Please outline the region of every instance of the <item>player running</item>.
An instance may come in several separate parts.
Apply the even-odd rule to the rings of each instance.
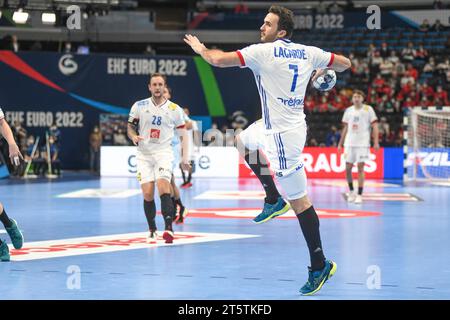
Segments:
[[[151,75],[148,87],[152,97],[135,102],[130,111],[128,123],[128,136],[137,147],[137,174],[141,187],[144,199],[144,210],[150,231],[147,241],[149,243],[156,243],[157,238],[155,218],[156,210],[154,199],[155,182],[158,189],[161,201],[161,210],[165,223],[165,230],[162,236],[166,243],[172,243],[174,238],[172,226],[175,209],[171,196],[171,188],[170,183],[172,175],[172,166],[174,158],[171,142],[176,128],[182,138],[182,165],[186,170],[189,166],[187,156],[188,143],[186,137],[185,123],[182,109],[177,105],[164,97],[163,92],[166,85],[166,79],[164,75],[156,73]]]
[[[24,160],[14,139],[13,134],[10,127],[5,119],[4,114],[0,107],[0,131],[1,135],[5,138],[9,146],[9,157],[12,163],[16,166],[20,166],[20,159]],[[24,239],[22,234],[15,220],[8,217],[5,211],[3,204],[0,201],[0,220],[5,228],[8,234],[15,249],[21,249],[23,245]],[[0,239],[0,261],[5,262],[10,260],[10,254],[8,246],[5,241]]]
[[[256,150],[256,146],[263,149],[298,219],[310,253],[311,263],[308,280],[300,290],[303,295],[315,294],[336,271],[336,264],[330,260],[326,260],[323,252],[319,228],[319,219],[307,195],[305,170],[300,158],[306,139],[306,125],[303,107],[307,85],[314,70],[329,67],[339,72],[346,70],[351,66],[350,60],[345,57],[324,51],[316,47],[307,46],[290,41],[294,27],[293,12],[280,6],[271,6],[260,29],[262,43],[251,45],[241,50],[230,52],[224,52],[220,50],[209,50],[195,36],[185,35],[185,41],[195,52],[212,65],[220,67],[230,67],[237,66],[250,68],[253,72],[261,99],[262,111],[262,121],[254,123],[239,136],[247,150]],[[253,169],[260,179],[262,166],[256,165]],[[315,76],[319,76],[323,72],[319,71]],[[269,193],[275,191],[265,189]]]

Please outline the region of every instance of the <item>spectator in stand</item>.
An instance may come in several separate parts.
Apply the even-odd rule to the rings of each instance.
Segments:
[[[328,133],[326,137],[326,141],[325,145],[328,147],[337,147],[338,144],[340,140],[341,135],[336,126],[332,125],[334,126],[331,126],[331,131],[329,132]]]
[[[384,58],[388,58],[390,55],[390,49],[388,48],[388,44],[385,42],[383,42],[381,46],[380,53],[381,57]]]
[[[434,100],[434,105],[437,107],[441,107],[445,106],[444,101],[438,98]]]
[[[381,112],[392,113],[395,111],[394,106],[392,102],[387,95],[383,95],[379,104],[378,105],[378,110]]]
[[[327,12],[327,7],[323,0],[319,0],[318,5],[316,7],[316,13],[319,14],[326,14]]]
[[[408,108],[416,106],[416,104],[412,101],[411,97],[407,97],[405,101],[404,100],[403,105],[402,107],[404,108]]]
[[[72,46],[70,42],[65,42],[64,48],[63,52],[66,53],[70,53],[72,50]]]
[[[306,100],[305,99],[304,105],[305,109],[311,112],[314,110],[315,102],[313,96],[314,95],[307,95]]]
[[[430,87],[426,81],[425,83],[423,83],[420,93],[419,93],[421,98],[424,97],[428,98],[426,99],[429,100],[433,100],[435,95],[434,89],[431,86]]]
[[[391,77],[394,69],[394,64],[388,59],[384,59],[382,63],[381,63],[379,67],[380,69],[380,73],[383,78],[387,79]]]
[[[331,101],[333,101],[332,103],[336,111],[344,111],[346,109],[346,105],[343,101],[341,96],[339,95],[335,97],[336,98]]]
[[[326,96],[322,96],[321,98],[321,102],[315,106],[314,111],[317,112],[326,112],[332,110],[330,109],[334,109],[331,104],[332,103],[329,103],[327,98]]]
[[[407,70],[405,71],[405,75],[414,79],[414,82],[417,81],[418,77],[418,70],[414,68],[412,64],[408,64],[407,66]]]
[[[113,136],[113,145],[120,146],[125,146],[129,145],[129,143],[127,137],[122,128],[118,128],[115,132]]]
[[[433,4],[433,8],[437,10],[445,9],[445,7],[442,2],[441,0],[434,0]]]
[[[444,61],[439,63],[436,68],[439,71],[445,73],[449,70],[450,70],[450,61],[447,57]]]
[[[436,69],[436,66],[434,57],[430,57],[428,62],[424,65],[422,72],[422,73],[432,75]]]
[[[439,32],[443,31],[447,28],[443,25],[442,24],[441,22],[438,18],[438,21],[437,19],[433,25],[430,30],[432,31]]]
[[[428,19],[424,19],[422,23],[419,27],[419,30],[422,32],[427,32],[429,31],[431,26],[430,25]]]
[[[436,100],[440,99],[442,104],[446,106],[449,106],[450,104],[448,99],[448,95],[447,91],[443,90],[443,87],[440,85],[438,85],[436,91],[434,95],[434,100]]]
[[[387,59],[395,65],[395,64],[399,63],[400,60],[395,50],[391,50],[388,58]]]
[[[318,143],[316,139],[315,138],[311,138],[309,141],[308,146],[313,147],[318,147]]]
[[[403,48],[401,55],[403,63],[404,62],[411,62],[414,60],[415,52],[414,44],[412,42],[408,42],[408,44],[406,48]]]
[[[329,13],[332,14],[341,13],[343,10],[339,4],[338,5],[337,1],[334,1],[329,7]]]
[[[420,101],[420,107],[424,107],[426,108],[432,105],[429,100],[428,100],[426,96],[423,96],[421,100]]]
[[[415,58],[415,62],[419,64],[419,65],[423,65],[428,60],[429,54],[422,44],[420,44],[418,50],[416,50],[414,57]]]
[[[381,73],[378,73],[376,77],[373,81],[373,87],[374,89],[377,93],[382,91],[382,89],[385,84],[385,80],[382,76]]]
[[[239,1],[239,3],[235,5],[234,12],[236,14],[247,14],[249,13],[249,9],[247,5],[241,1]]]
[[[367,52],[367,57],[368,59],[372,59],[375,55],[376,51],[377,53],[378,51],[376,47],[373,43],[370,43]]]
[[[380,55],[380,53],[379,51],[375,51],[373,57],[372,56],[370,67],[371,65],[371,71],[375,74],[379,71],[379,67],[383,61],[383,59]]]
[[[380,122],[378,123],[379,135],[380,146],[385,146],[390,143],[389,142],[390,130],[390,126],[387,120],[384,116],[380,118]]]

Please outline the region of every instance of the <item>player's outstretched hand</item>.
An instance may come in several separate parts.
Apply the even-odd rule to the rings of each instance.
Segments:
[[[201,43],[197,37],[189,34],[186,34],[184,40],[193,50],[195,53],[199,54],[203,53],[201,52],[206,49],[206,48],[203,43]]]
[[[15,166],[19,166],[20,164],[20,160],[23,160],[23,157],[17,145],[18,144],[14,144],[9,146],[9,157],[11,161]]]
[[[134,145],[136,145],[137,146],[140,140],[141,141],[145,139],[141,136],[137,135],[135,136],[134,136],[132,140]]]
[[[325,70],[323,69],[319,69],[315,70],[315,72],[312,78],[311,77],[311,82],[314,82],[319,76],[324,74],[325,72]]]
[[[189,162],[182,162],[181,165],[182,170],[187,171],[189,171],[191,168],[191,164],[190,166]]]

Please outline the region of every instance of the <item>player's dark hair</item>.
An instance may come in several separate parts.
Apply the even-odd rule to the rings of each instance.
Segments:
[[[294,15],[292,11],[284,7],[276,5],[272,5],[269,9],[268,13],[273,13],[279,17],[278,26],[278,31],[285,30],[286,34],[285,38],[290,39],[292,36],[294,28]]]
[[[353,94],[357,94],[363,96],[361,97],[365,98],[365,95],[363,91],[357,89],[353,91]]]
[[[152,78],[156,77],[160,77],[164,79],[164,83],[167,84],[167,77],[164,75],[160,73],[154,73],[150,76],[149,81],[150,84]]]

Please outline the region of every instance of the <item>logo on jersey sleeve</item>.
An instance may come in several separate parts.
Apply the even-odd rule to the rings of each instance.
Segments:
[[[175,111],[177,109],[177,105],[175,103],[171,103],[169,106],[169,108],[170,110]]]

